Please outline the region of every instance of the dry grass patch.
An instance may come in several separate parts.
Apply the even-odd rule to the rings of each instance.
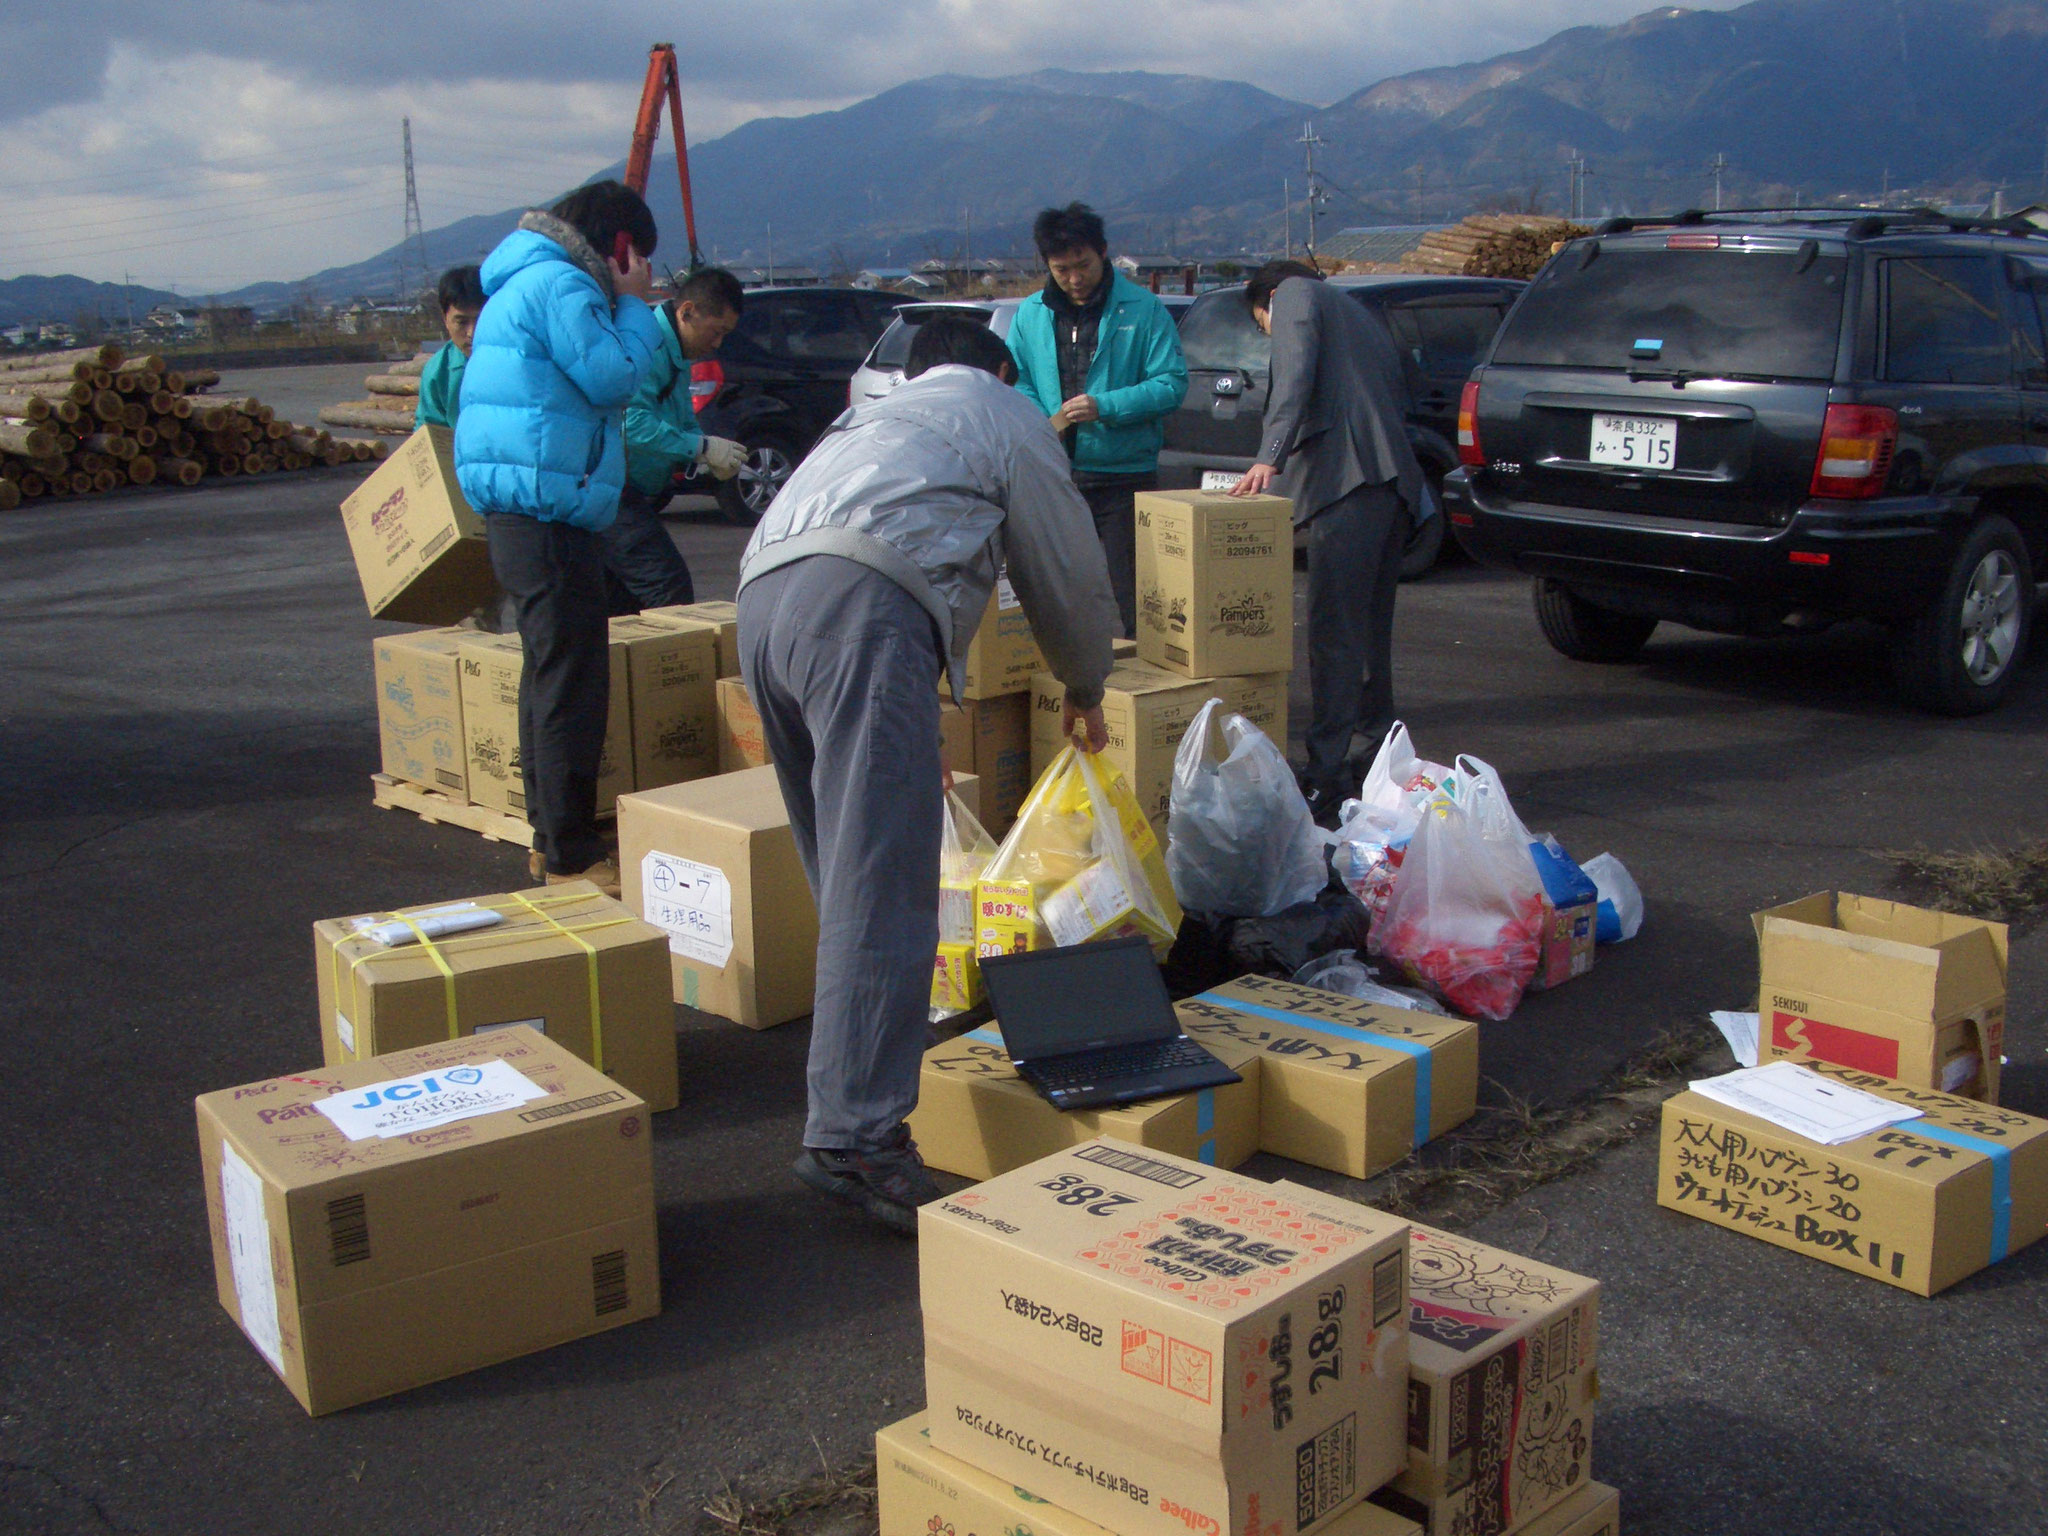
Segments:
[[[1894,863],[1900,882],[1917,902],[1941,911],[2028,926],[2048,910],[2048,840],[2036,840],[2009,849],[1962,852],[1892,851],[1887,855]]]

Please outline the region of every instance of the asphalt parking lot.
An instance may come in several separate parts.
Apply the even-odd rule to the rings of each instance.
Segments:
[[[215,1302],[191,1110],[194,1094],[305,1067],[318,1058],[309,931],[316,918],[507,889],[524,882],[518,851],[370,805],[377,754],[366,617],[334,509],[359,472],[337,470],[39,508],[0,517],[0,1137],[0,1531],[553,1533],[693,1530],[718,1492],[766,1493],[859,1456],[876,1427],[922,1404],[914,1250],[802,1191],[786,1173],[802,1122],[803,1023],[755,1034],[680,1009],[683,1102],[656,1124],[665,1308],[661,1318],[321,1420],[308,1420]],[[1454,563],[1402,593],[1396,690],[1424,755],[1476,754],[1501,770],[1524,819],[1584,857],[1611,849],[1643,885],[1650,914],[1641,937],[1482,1035],[1486,1102],[1568,1103],[1594,1092],[1640,1049],[1754,995],[1752,910],[1824,887],[1893,893],[1891,850],[2001,846],[2048,835],[2048,665],[2033,662],[2005,710],[1975,721],[1936,721],[1895,702],[1874,634],[1854,630],[1767,644],[1661,632],[1638,663],[1611,669],[1568,664],[1541,643],[1522,583]],[[2036,1362],[2048,1310],[2048,1243],[1927,1302],[1655,1209],[1640,1140],[1487,1216],[1480,1234],[1606,1283],[1595,1475],[1622,1487],[1629,1533],[2037,1533],[2048,1529],[2048,1392]],[[2032,932],[2014,941],[2006,1103],[2048,1114],[2048,942]],[[673,522],[704,597],[729,596],[744,534],[712,521]],[[1264,1157],[1248,1172],[1302,1176]]]

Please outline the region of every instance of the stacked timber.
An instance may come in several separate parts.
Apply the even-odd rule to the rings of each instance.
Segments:
[[[131,358],[114,345],[0,360],[0,512],[29,500],[82,495],[156,483],[195,484],[204,477],[250,475],[383,458],[389,450],[383,443],[337,440],[324,430],[277,420],[274,411],[254,396],[222,397],[205,393],[220,381],[215,370],[177,371],[155,354]]]
[[[323,409],[318,416],[324,424],[405,436],[413,431],[421,375],[432,354],[422,354],[369,375],[364,381],[365,399],[341,402]]]
[[[1446,275],[1467,274],[1470,265],[1490,243],[1528,229],[1551,226],[1559,222],[1554,215],[1506,214],[1472,215],[1456,225],[1427,232],[1416,248],[1398,264],[1398,270]]]

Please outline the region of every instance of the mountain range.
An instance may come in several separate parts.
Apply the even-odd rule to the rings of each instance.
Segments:
[[[1302,231],[1304,122],[1320,137],[1321,227],[1452,220],[1477,209],[1515,206],[1566,212],[1574,156],[1584,163],[1583,209],[1590,214],[1713,205],[1715,156],[1728,206],[1818,198],[1983,200],[2002,184],[2015,204],[2048,195],[2048,0],[1757,0],[1732,10],[1655,9],[1613,27],[1573,27],[1526,51],[1382,79],[1329,106],[1313,106],[1236,81],[1177,75],[1048,70],[996,79],[942,74],[912,81],[835,112],[755,120],[690,150],[704,253],[733,263],[912,264],[931,255],[1023,253],[1035,209],[1079,197],[1103,210],[1118,249],[1217,254],[1280,244],[1288,184],[1297,239]],[[239,303],[283,304],[307,285],[322,299],[392,292],[395,251],[293,282],[258,284],[227,296]],[[518,218],[512,208],[430,229],[426,254],[434,267],[478,259]],[[686,255],[673,159],[656,158],[648,195],[665,238],[658,257],[679,266]],[[623,161],[592,174],[621,175]]]

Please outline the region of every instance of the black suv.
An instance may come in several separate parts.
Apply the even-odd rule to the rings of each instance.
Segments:
[[[826,427],[847,408],[850,378],[907,297],[848,288],[814,286],[748,290],[739,323],[711,362],[695,364],[692,393],[700,393],[699,422],[706,433],[738,440],[749,449],[749,462],[737,478],[714,486],[721,512],[731,523],[752,526]]]
[[[1552,258],[1509,315],[1460,402],[1459,468],[1444,485],[1453,533],[1481,561],[1534,576],[1536,614],[1551,645],[1573,659],[1613,662],[1634,656],[1662,619],[1721,634],[1770,635],[1864,617],[1888,626],[1898,681],[1922,707],[1958,715],[1993,709],[2011,688],[2029,634],[2035,573],[2048,535],[2048,373],[2041,308],[2048,285],[2048,242],[2017,221],[1993,226],[1920,213],[1854,211],[1684,214],[1665,221],[1612,219]]]
[[[1523,284],[1505,279],[1389,274],[1329,279],[1386,321],[1405,364],[1411,399],[1409,436],[1424,470],[1438,483],[1456,462],[1454,439],[1458,393]],[[1242,284],[1203,294],[1180,320],[1180,334],[1191,383],[1183,406],[1167,419],[1160,466],[1161,486],[1171,489],[1231,484],[1254,462],[1270,377],[1270,340],[1252,321],[1243,301]],[[1402,562],[1404,578],[1419,575],[1435,563],[1444,539],[1444,521],[1439,516],[1421,524]]]

